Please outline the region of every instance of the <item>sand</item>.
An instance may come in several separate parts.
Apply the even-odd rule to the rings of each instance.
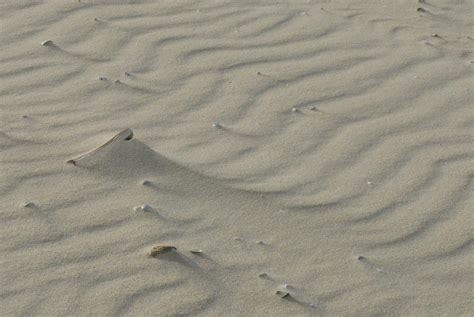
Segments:
[[[10,1],[1,1],[0,121],[0,316],[474,316],[473,292],[474,120],[473,97],[473,1],[252,1]],[[72,165],[65,162],[102,145],[123,129],[133,129],[133,140],[118,139]],[[162,245],[169,250],[150,257],[151,248]]]

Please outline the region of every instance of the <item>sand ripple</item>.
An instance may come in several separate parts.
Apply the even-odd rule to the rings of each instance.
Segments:
[[[199,3],[138,1],[128,4],[84,0],[0,4],[1,21],[0,92],[1,101],[0,160],[1,315],[272,316],[309,315],[350,316],[409,315],[468,315],[473,312],[472,295],[474,176],[474,114],[472,106],[472,4],[467,1],[440,1],[424,5],[426,12],[416,12],[417,1],[373,3],[362,1],[332,3],[328,1],[266,2],[212,1]],[[75,168],[64,161],[97,146],[127,126],[134,130],[135,138],[99,153]],[[179,255],[156,259],[143,255],[152,245],[169,243],[178,247]],[[284,282],[293,286],[291,300],[277,298],[273,292]],[[149,212],[135,212],[132,207],[146,203],[154,208]],[[204,249],[203,255],[188,253],[188,249]],[[265,271],[270,278],[257,277]],[[53,45],[39,45],[49,39]],[[35,205],[23,207],[25,200]],[[223,128],[211,127],[217,121]]]

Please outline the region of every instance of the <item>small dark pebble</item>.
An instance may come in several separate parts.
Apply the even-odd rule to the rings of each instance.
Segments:
[[[362,256],[358,256],[358,259],[359,261],[366,260],[366,257]]]
[[[416,11],[421,12],[426,12],[426,10],[424,8],[420,7],[416,9],[418,10]]]
[[[261,72],[257,72],[258,76],[259,75],[263,74]]]

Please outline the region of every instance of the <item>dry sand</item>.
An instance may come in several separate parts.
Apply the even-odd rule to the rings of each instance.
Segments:
[[[0,316],[128,315],[146,316],[474,316],[473,291],[474,121],[473,98],[473,1],[341,1],[178,1],[41,1],[1,1],[0,108],[0,177]],[[65,162],[104,143],[125,127],[134,130],[133,140],[118,140],[73,165]],[[155,245],[176,246],[155,257],[145,255]]]

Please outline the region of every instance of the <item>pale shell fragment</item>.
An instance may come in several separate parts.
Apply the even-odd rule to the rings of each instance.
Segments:
[[[33,207],[34,205],[34,203],[30,202],[24,202],[23,205],[25,207]]]
[[[290,294],[289,292],[277,290],[275,293],[275,294],[281,298],[285,298],[291,295]]]
[[[202,254],[203,252],[203,250],[199,249],[191,249],[190,252],[194,254]]]
[[[44,41],[40,44],[43,46],[48,46],[53,44],[53,41],[51,40],[48,40]]]

